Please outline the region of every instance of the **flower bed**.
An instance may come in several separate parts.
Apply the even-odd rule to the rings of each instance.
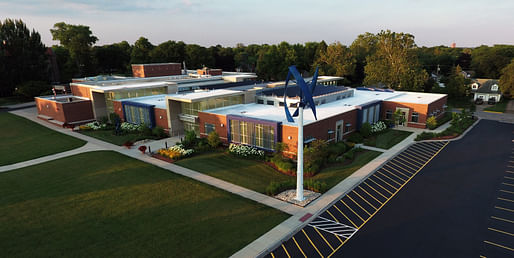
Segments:
[[[158,149],[157,154],[166,158],[173,160],[179,160],[179,159],[191,156],[194,152],[194,150],[192,149],[185,149],[181,146],[180,145],[177,145],[170,147],[167,149]]]
[[[255,158],[264,158],[265,152],[254,147],[239,144],[235,144],[231,143],[228,149],[229,153],[242,157]]]

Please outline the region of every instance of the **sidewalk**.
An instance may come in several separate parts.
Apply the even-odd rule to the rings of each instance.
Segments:
[[[357,185],[363,181],[377,170],[382,164],[391,159],[399,152],[405,149],[413,143],[418,133],[422,132],[422,129],[416,129],[417,131],[409,136],[399,143],[388,150],[379,150],[385,151],[373,160],[365,165],[342,181],[306,207],[302,210],[260,237],[230,257],[257,257],[263,255],[265,252],[273,250],[282,240],[289,238],[296,233],[298,229],[309,223],[310,219],[302,223],[299,219],[308,214],[312,214],[311,218],[315,217],[319,214],[327,207],[352,190]]]
[[[135,147],[129,149],[109,143],[63,128],[58,127],[37,118],[35,109],[25,109],[10,112],[26,118],[53,130],[81,139],[103,150],[112,150],[133,158],[146,162],[173,172],[193,179],[223,190],[233,193],[254,201],[282,211],[289,214],[297,214],[302,208],[293,204],[287,203],[274,198],[233,184],[204,174],[156,159],[142,153]],[[176,143],[177,137],[173,137],[155,141],[144,143],[144,145],[150,145],[152,149],[156,150],[164,147],[164,142],[167,141],[170,147]],[[27,164],[33,165],[55,159],[54,156],[58,158],[60,154],[53,155],[40,158],[34,161],[27,161]],[[75,152],[67,156],[84,152],[81,148],[67,152]],[[29,166],[19,163],[8,166],[18,167]]]

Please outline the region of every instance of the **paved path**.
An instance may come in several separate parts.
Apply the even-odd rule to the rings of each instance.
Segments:
[[[155,165],[170,171],[193,179],[221,189],[241,196],[268,206],[282,211],[289,214],[295,214],[301,211],[301,207],[288,203],[279,200],[257,192],[233,184],[201,173],[159,160],[141,153],[136,147],[129,149],[99,140],[95,138],[84,135],[65,128],[61,128],[41,120],[36,117],[37,111],[33,108],[12,111],[11,113],[21,116],[51,129],[83,140],[88,142],[86,146],[63,153],[42,157],[34,160],[13,164],[8,166],[15,168],[38,164],[59,158],[90,151],[89,148],[98,148],[98,150],[112,150],[133,158]],[[145,145],[149,145],[156,149],[164,147],[164,141],[170,143],[170,146],[175,144],[180,139],[176,137],[172,137],[156,141],[145,143]],[[90,146],[86,148],[83,147]]]

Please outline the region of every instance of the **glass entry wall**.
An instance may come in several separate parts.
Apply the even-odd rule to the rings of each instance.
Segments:
[[[128,101],[122,101],[123,112],[125,121],[129,123],[136,124],[143,124],[147,125],[152,128],[155,126],[154,105],[150,105],[139,103],[132,102]]]
[[[381,103],[379,102],[377,103],[367,104],[360,107],[360,109],[358,113],[358,129],[363,123],[367,122],[371,124],[378,122],[380,118],[380,109]]]
[[[270,150],[274,150],[275,145],[277,141],[279,124],[278,122],[264,120],[244,118],[244,117],[229,115],[227,118],[229,122],[229,137],[230,135],[229,142],[236,143],[254,146],[260,148]]]
[[[156,95],[165,94],[167,93],[167,87],[157,87],[155,88],[144,88],[129,90],[118,90],[109,92],[105,92],[105,98],[106,106],[108,114],[113,113],[114,111],[113,104],[113,100],[117,100],[131,98]]]
[[[234,105],[243,103],[243,95],[239,95],[235,96],[231,96],[212,98],[194,102],[190,103],[186,102],[182,102],[181,105],[182,114],[191,115],[197,116],[199,111],[217,108]]]

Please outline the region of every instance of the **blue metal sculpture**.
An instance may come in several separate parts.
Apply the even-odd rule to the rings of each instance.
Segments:
[[[302,108],[306,107],[310,107],[313,113],[316,120],[317,120],[315,102],[314,104],[313,95],[317,83],[318,71],[317,67],[311,82],[308,86],[298,71],[295,65],[289,66],[289,71],[287,75],[285,84],[284,93],[284,105],[286,117],[289,122],[294,122],[293,117],[298,117],[300,107]],[[291,74],[296,80],[296,83],[300,90],[300,101],[296,110],[292,116],[290,112],[286,101],[287,97],[287,90],[288,84],[291,78]]]

